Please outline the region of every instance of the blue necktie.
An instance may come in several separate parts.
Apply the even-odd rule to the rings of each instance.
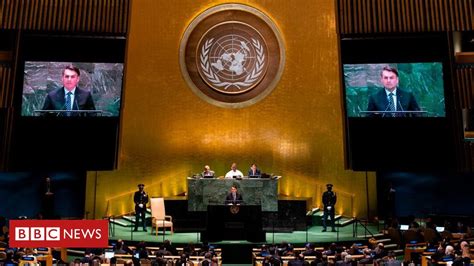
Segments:
[[[393,98],[394,94],[393,93],[389,93],[388,100],[388,110],[391,111],[395,111],[394,99]],[[395,117],[395,113],[390,113],[390,116]]]
[[[66,98],[66,103],[65,101],[66,109],[67,110],[72,110],[71,102],[71,98],[72,92],[68,92]],[[69,112],[67,112],[67,116],[69,116],[72,114]]]

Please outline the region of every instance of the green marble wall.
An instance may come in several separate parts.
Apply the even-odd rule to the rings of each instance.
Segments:
[[[188,211],[206,211],[209,204],[214,205],[220,205],[224,204],[226,196],[233,184],[237,185],[239,193],[241,193],[245,205],[262,205],[262,211],[278,211],[278,179],[244,179],[240,180],[228,179],[207,179],[209,178],[201,179],[187,178],[188,188]]]

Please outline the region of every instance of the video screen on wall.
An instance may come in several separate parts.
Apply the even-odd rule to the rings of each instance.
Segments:
[[[414,117],[446,117],[445,105],[443,73],[443,66],[442,62],[416,62],[412,63],[343,64],[343,68],[345,95],[347,117],[381,117],[385,118]]]
[[[95,116],[118,117],[120,113],[121,99],[123,83],[123,63],[79,62],[37,61],[24,61],[24,68],[21,113],[22,116]]]

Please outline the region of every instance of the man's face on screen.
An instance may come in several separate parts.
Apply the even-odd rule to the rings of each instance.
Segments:
[[[62,78],[63,85],[67,90],[71,90],[74,89],[77,85],[79,81],[79,77],[77,73],[74,71],[67,69],[65,69]]]
[[[396,74],[392,72],[384,70],[382,73],[381,77],[381,81],[384,87],[389,90],[392,91],[397,87],[398,83],[398,78]]]

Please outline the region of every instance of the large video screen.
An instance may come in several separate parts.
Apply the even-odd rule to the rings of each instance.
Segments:
[[[120,112],[121,99],[123,83],[123,63],[106,63],[64,62],[25,61],[22,97],[21,112],[21,116],[59,116],[63,117],[70,116],[97,116],[118,117]]]
[[[443,64],[440,62],[424,62],[420,63],[388,63],[366,64],[343,64],[345,95],[347,117],[382,117],[386,118],[397,117],[446,117],[445,105],[443,74]]]

